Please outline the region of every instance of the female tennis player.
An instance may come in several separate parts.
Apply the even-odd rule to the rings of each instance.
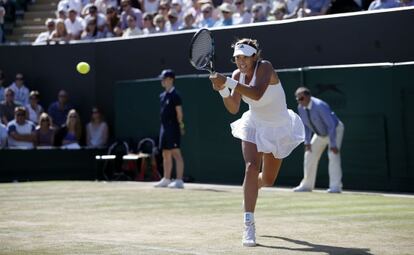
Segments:
[[[249,105],[249,110],[244,113],[241,118],[230,125],[234,137],[241,139],[242,151],[245,163],[245,175],[243,184],[244,196],[244,227],[242,243],[245,246],[256,246],[254,213],[259,189],[265,186],[273,186],[279,171],[283,158],[287,157],[304,139],[304,126],[299,116],[291,110],[287,108],[285,94],[278,76],[270,62],[261,59],[259,47],[257,41],[252,39],[241,39],[231,46],[234,50],[233,56],[237,68],[233,73],[231,78],[218,73],[214,73],[210,75],[214,90],[218,91],[223,98],[224,105],[230,113],[235,114],[239,111],[241,99]]]

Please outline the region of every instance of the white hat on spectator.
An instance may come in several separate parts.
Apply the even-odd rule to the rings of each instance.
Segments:
[[[219,7],[220,10],[226,12],[234,13],[235,11],[235,7],[231,4],[224,2],[226,3],[222,3]]]
[[[55,20],[51,18],[47,18],[45,22],[46,27],[47,25],[52,23],[55,24]]]
[[[207,4],[203,4],[201,7],[201,11],[203,11],[207,9],[211,9],[214,7],[209,3],[205,3]]]
[[[69,7],[68,12],[69,12],[73,11],[77,13],[77,9],[74,7]]]
[[[171,4],[173,4],[171,5],[177,4],[182,6],[183,5],[182,0],[172,0]]]

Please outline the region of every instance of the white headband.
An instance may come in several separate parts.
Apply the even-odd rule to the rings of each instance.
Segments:
[[[245,44],[236,44],[234,48],[233,58],[234,57],[240,55],[248,56],[248,57],[252,56],[252,55],[257,53],[257,50],[253,47],[249,45]]]

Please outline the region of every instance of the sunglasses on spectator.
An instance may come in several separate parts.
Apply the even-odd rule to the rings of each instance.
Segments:
[[[207,14],[211,12],[209,10],[205,10],[201,12]]]
[[[226,11],[222,11],[223,14],[229,14],[231,12]]]
[[[296,98],[297,101],[303,101],[305,99],[302,95],[302,97]]]
[[[68,117],[70,118],[77,118],[77,116],[73,115],[71,116]]]
[[[42,119],[41,122],[50,122],[49,119]]]
[[[12,97],[14,95],[12,94],[7,94],[4,96],[8,97]]]
[[[151,18],[144,18],[144,20],[149,20],[150,22]]]
[[[16,116],[25,116],[25,113],[17,113]]]

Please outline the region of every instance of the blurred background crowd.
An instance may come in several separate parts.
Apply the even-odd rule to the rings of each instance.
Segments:
[[[5,22],[16,23],[16,19],[23,18],[28,6],[35,5],[40,1],[44,3],[49,1],[56,6],[55,15],[42,19],[46,27],[43,32],[37,33],[34,42],[36,44],[52,42],[67,42],[71,40],[90,40],[113,37],[127,37],[207,27],[215,27],[236,25],[260,22],[281,20],[339,13],[372,10],[410,6],[414,6],[414,0],[61,0],[0,0],[0,42],[6,42],[7,38],[5,26]]]

